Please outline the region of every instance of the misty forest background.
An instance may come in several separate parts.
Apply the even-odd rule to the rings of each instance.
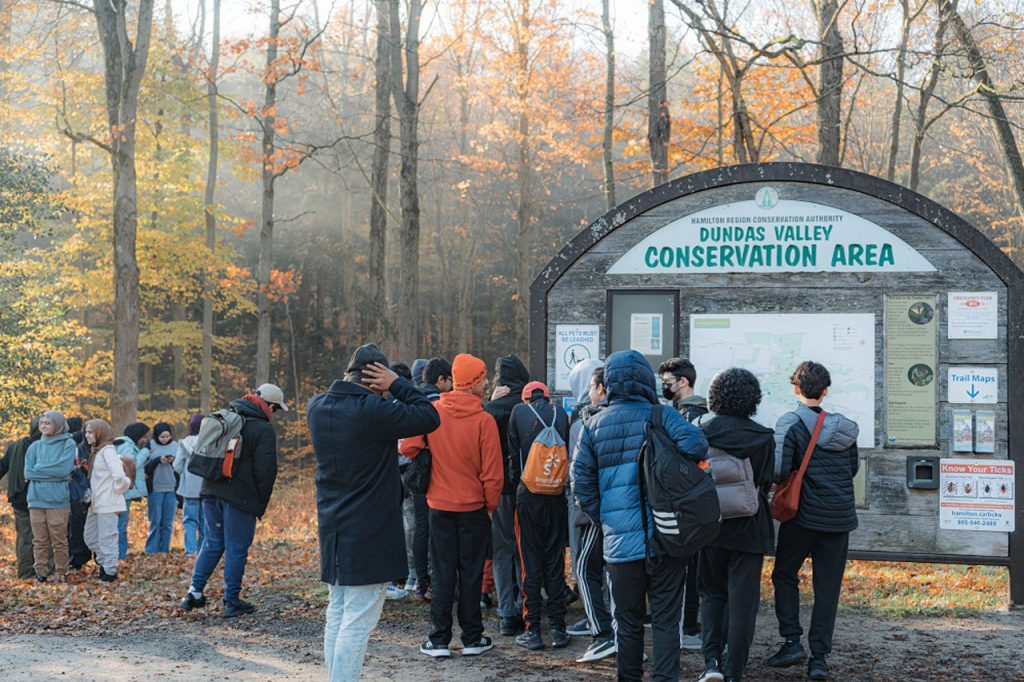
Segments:
[[[375,339],[395,361],[470,351],[492,363],[498,354],[526,354],[529,285],[536,273],[577,232],[617,204],[657,184],[700,170],[743,162],[808,161],[853,168],[907,185],[958,211],[1024,265],[1024,170],[1020,150],[1024,65],[1022,0],[729,0],[0,0],[0,438],[22,435],[31,416],[51,407],[76,415],[112,418],[116,429],[137,418],[182,423],[190,412],[218,407],[266,379],[280,384],[296,410],[283,423],[286,444],[302,444],[304,402],[340,375],[354,346]]]

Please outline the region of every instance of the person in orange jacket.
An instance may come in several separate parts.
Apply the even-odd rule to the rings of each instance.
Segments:
[[[451,609],[458,584],[458,618],[462,631],[463,655],[478,655],[492,648],[492,640],[484,634],[480,601],[482,576],[490,533],[490,516],[497,506],[504,483],[501,449],[497,425],[493,417],[483,410],[482,401],[488,370],[483,361],[469,354],[459,354],[454,360],[452,367],[454,390],[444,394],[433,404],[440,416],[441,426],[429,435],[405,439],[400,444],[400,454],[411,459],[429,446],[432,460],[430,481],[426,496],[429,509],[432,586],[431,614],[433,626],[428,639],[420,648],[421,653],[434,657],[449,657],[453,624]]]

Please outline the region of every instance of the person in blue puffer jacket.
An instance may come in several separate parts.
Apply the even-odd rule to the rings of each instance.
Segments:
[[[574,492],[580,509],[603,528],[604,554],[609,575],[617,625],[617,670],[619,680],[642,680],[645,600],[650,602],[653,635],[653,680],[659,682],[679,680],[679,628],[684,587],[685,559],[661,558],[648,562],[638,479],[638,455],[644,440],[644,426],[650,421],[652,408],[657,402],[654,373],[644,356],[633,350],[614,353],[607,358],[605,373],[608,407],[592,417],[584,426],[573,460]],[[700,429],[687,422],[673,409],[662,409],[663,429],[675,443],[682,457],[697,461],[706,460],[708,443]],[[648,528],[654,528],[653,520],[648,516]]]

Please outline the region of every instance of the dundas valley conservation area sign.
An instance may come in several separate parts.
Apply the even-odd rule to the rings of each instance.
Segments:
[[[681,273],[850,272],[918,272],[936,270],[928,260],[895,235],[861,216],[813,202],[780,199],[777,189],[764,185],[747,200],[713,206],[673,221],[633,247],[608,270],[608,274]]]
[[[757,375],[764,395],[754,418],[769,426],[796,404],[788,377],[801,360],[814,360],[827,365],[833,379],[825,409],[844,413],[858,424],[860,464],[854,487],[860,525],[850,536],[851,557],[861,559],[986,564],[1010,567],[1011,601],[1024,605],[1024,473],[1024,273],[982,232],[938,203],[896,184],[844,169],[797,163],[770,163],[726,167],[682,177],[630,198],[584,229],[543,268],[530,289],[530,374],[544,378],[571,405],[567,377],[577,362],[631,348],[645,355],[653,369],[671,356],[688,356],[697,368],[696,392],[704,395],[715,372],[737,365]]]

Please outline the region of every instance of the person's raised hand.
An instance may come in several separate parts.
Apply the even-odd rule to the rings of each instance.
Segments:
[[[383,393],[389,390],[394,381],[398,379],[398,375],[384,364],[375,362],[363,368],[362,372],[363,376],[362,383],[370,389]]]
[[[511,388],[507,386],[500,385],[495,387],[491,395],[491,400],[495,400],[511,394]]]

